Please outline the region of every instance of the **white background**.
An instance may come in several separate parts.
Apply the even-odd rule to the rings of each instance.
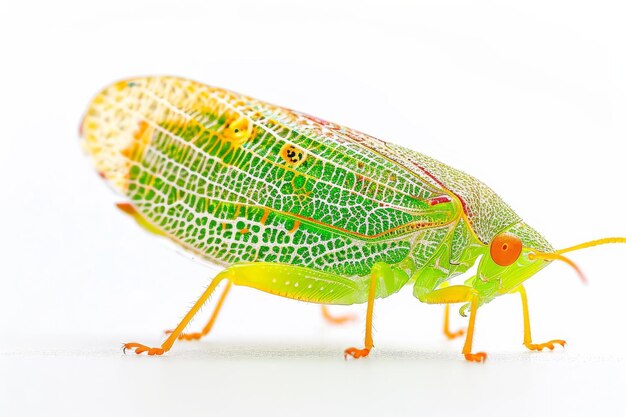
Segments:
[[[583,287],[568,266],[552,264],[527,284],[535,341],[565,337],[569,345],[553,352],[533,353],[523,350],[520,302],[516,296],[502,297],[479,311],[474,348],[490,353],[485,365],[466,364],[459,353],[463,340],[447,342],[440,332],[442,308],[418,304],[409,290],[375,304],[376,349],[368,359],[344,362],[342,348],[362,344],[364,306],[334,307],[333,312],[355,311],[362,319],[356,324],[334,329],[322,322],[317,306],[277,298],[245,288],[234,288],[209,339],[199,343],[177,344],[165,358],[122,356],[120,346],[125,340],[159,344],[162,330],[174,326],[216,272],[184,257],[138,227],[114,208],[115,196],[100,180],[79,148],[77,132],[81,115],[93,94],[114,80],[136,75],[169,74],[189,77],[341,123],[428,154],[480,178],[501,195],[519,214],[558,247],[609,235],[626,236],[624,181],[626,117],[626,9],[623,2],[586,1],[456,1],[400,2],[189,1],[17,2],[2,1],[0,8],[0,222],[0,415],[252,415],[478,415],[621,414],[626,383],[624,312],[626,246],[596,248],[571,255],[588,275],[590,284]],[[454,327],[464,325],[462,317],[453,316]]]

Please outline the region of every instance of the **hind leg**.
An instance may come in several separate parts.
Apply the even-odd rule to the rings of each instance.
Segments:
[[[149,355],[161,355],[170,350],[172,346],[182,333],[185,328],[195,315],[206,302],[215,289],[223,279],[228,279],[228,270],[219,273],[212,281],[208,287],[181,321],[178,325],[171,333],[167,339],[162,343],[160,347],[150,347],[139,343],[133,342],[124,344],[123,349],[125,354],[127,349],[134,350],[136,354],[146,353]]]
[[[216,320],[224,302],[224,301],[230,290],[232,285],[232,281],[228,281],[209,320],[200,332],[186,333],[182,333],[178,336],[178,340],[198,340],[203,337],[209,334]],[[173,330],[168,330],[164,333],[169,334],[173,333]]]
[[[199,340],[209,334],[219,314],[225,299],[231,288],[232,282],[228,281],[209,320],[200,332],[186,333],[182,333],[179,335],[178,340],[185,341]],[[342,315],[332,315],[327,305],[321,304],[321,310],[322,316],[326,322],[332,325],[342,325],[351,322],[356,321],[357,317],[355,314],[350,313]],[[171,334],[174,330],[166,330],[164,334]]]
[[[182,334],[187,325],[208,299],[223,279],[229,282],[226,291],[230,288],[230,283],[255,288],[273,294],[299,300],[323,304],[348,304],[361,303],[368,300],[368,294],[363,282],[312,269],[282,264],[268,263],[247,263],[233,265],[218,274],[178,325],[169,335],[160,347],[151,347],[138,343],[128,343],[124,345],[124,350],[133,349],[137,354],[146,353],[150,355],[161,355],[169,350],[175,342]],[[208,333],[219,310],[219,302],[212,319],[205,327]],[[222,294],[221,303],[226,295]],[[379,278],[389,278],[385,275]]]

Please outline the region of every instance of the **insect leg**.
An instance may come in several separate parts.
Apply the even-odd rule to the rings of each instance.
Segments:
[[[471,353],[475,323],[476,315],[478,308],[478,293],[473,293],[470,301],[471,305],[471,309],[466,339],[462,352],[465,356],[466,360],[476,362],[485,362],[487,354],[483,352]]]
[[[145,345],[137,343],[126,343],[123,347],[124,352],[128,349],[134,349],[136,354],[140,354],[146,352],[150,355],[161,355],[170,350],[173,345],[190,321],[206,302],[215,289],[223,279],[230,279],[230,268],[219,273],[212,281],[208,287],[185,316],[160,347],[149,347]]]
[[[549,341],[550,342],[536,344],[532,343],[529,314],[528,304],[526,292],[525,288],[522,286],[518,286],[514,291],[520,293],[522,304],[523,311],[524,329],[524,345],[530,350],[536,350],[540,351],[546,348],[553,350],[556,344],[561,345],[563,348],[566,342],[563,340],[557,339]]]
[[[343,315],[332,315],[329,310],[327,305],[323,304],[321,308],[322,315],[325,321],[331,324],[336,325],[346,324],[344,323],[356,321],[357,317],[356,315],[351,313]]]
[[[202,330],[201,332],[187,333],[182,333],[178,336],[178,340],[198,340],[203,337],[207,335],[211,330],[223,305],[224,301],[232,286],[232,281],[228,280],[227,283],[209,320]],[[173,333],[173,330],[168,330],[164,333],[169,334]]]
[[[206,301],[221,281],[225,279],[236,285],[246,286],[277,295],[298,300],[323,304],[353,304],[368,301],[368,329],[366,343],[371,349],[371,318],[373,303],[373,298],[386,296],[399,290],[409,278],[401,269],[392,269],[389,265],[381,263],[373,266],[371,277],[347,278],[342,276],[309,268],[277,263],[250,263],[234,264],[218,274],[195,304],[161,346],[153,348],[137,343],[126,343],[123,349],[134,349],[137,354],[146,352],[150,355],[160,355],[169,350],[193,317]],[[225,295],[223,294],[213,316],[217,317],[217,313]],[[371,278],[381,281],[370,285]],[[211,322],[205,328],[210,330]]]
[[[466,338],[462,353],[468,361],[477,362],[483,362],[487,356],[485,352],[471,353],[476,316],[478,307],[479,295],[477,291],[470,287],[463,285],[454,285],[446,288],[442,288],[423,295],[420,298],[421,301],[432,304],[445,304],[465,302],[470,302],[471,310]]]
[[[449,328],[450,304],[446,302],[444,309],[444,315],[443,332],[446,337],[450,340],[454,339],[461,336],[465,334],[465,329],[460,329],[455,332],[451,332]],[[447,288],[450,284],[447,282],[443,282],[439,288]]]
[[[394,271],[388,264],[381,262],[375,264],[371,269],[368,296],[368,300],[366,318],[366,322],[364,348],[360,349],[353,347],[347,348],[344,352],[345,359],[349,355],[356,359],[357,358],[368,356],[370,351],[374,345],[372,335],[372,326],[374,301],[376,297],[376,290],[377,282],[380,278],[384,282],[389,281],[394,275]]]

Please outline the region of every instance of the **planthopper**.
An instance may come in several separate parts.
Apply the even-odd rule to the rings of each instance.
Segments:
[[[177,340],[198,339],[208,334],[233,283],[292,299],[321,304],[326,318],[337,322],[348,318],[331,316],[324,306],[367,303],[364,346],[346,348],[345,357],[365,358],[373,347],[372,318],[375,299],[393,295],[406,285],[412,285],[415,298],[427,304],[445,304],[444,330],[450,339],[465,334],[464,357],[470,361],[483,362],[487,354],[471,350],[477,309],[500,295],[520,293],[523,309],[525,346],[533,351],[565,344],[561,339],[538,344],[532,341],[524,282],[553,261],[566,262],[585,278],[565,253],[604,243],[626,242],[626,238],[606,238],[558,250],[527,224],[485,184],[466,174],[419,153],[327,121],[222,89],[177,77],[157,76],[118,81],[98,93],[89,105],[80,128],[83,145],[99,173],[122,197],[117,206],[146,230],[169,239],[204,260],[223,267],[190,310],[159,347],[127,342],[123,349],[157,356],[169,351]],[[209,321],[200,332],[183,333],[190,321],[221,283],[224,287]],[[469,313],[468,330],[451,333],[447,327],[450,303],[462,303],[461,314]],[[477,262],[477,271],[460,285],[448,285],[450,279],[466,272]]]

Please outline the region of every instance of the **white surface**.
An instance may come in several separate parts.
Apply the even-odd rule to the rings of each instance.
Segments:
[[[254,345],[216,343],[178,349],[176,354],[161,358],[123,357],[119,351],[111,348],[112,340],[90,341],[72,349],[22,351],[0,357],[0,370],[11,378],[0,383],[7,397],[3,402],[4,415],[48,415],[52,409],[59,415],[183,415],[187,416],[262,415],[274,416],[431,415],[623,415],[623,408],[615,408],[623,395],[626,365],[615,358],[553,354],[536,355],[528,353],[499,355],[496,360],[482,366],[459,361],[458,355],[441,347],[431,350],[382,348],[369,360],[346,362],[336,357],[342,345],[332,343],[299,345],[292,342]]]
[[[604,247],[571,255],[587,273],[591,285],[581,286],[571,268],[554,264],[528,282],[534,339],[567,338],[567,349],[536,355],[521,347],[521,313],[517,297],[501,298],[479,311],[475,348],[491,354],[486,365],[466,364],[458,353],[463,341],[446,342],[440,333],[441,308],[421,305],[406,291],[376,304],[376,350],[367,360],[343,362],[341,349],[362,342],[363,324],[331,329],[322,323],[316,306],[279,299],[243,288],[235,288],[209,340],[175,347],[166,358],[122,356],[118,347],[126,340],[158,344],[161,330],[174,326],[215,272],[189,261],[142,231],[113,208],[115,197],[99,179],[78,147],[77,126],[89,98],[108,82],[133,75],[174,74],[221,86],[344,124],[431,155],[485,181],[558,248],[607,235],[626,235],[624,172],[626,125],[626,11],[622,2],[373,2],[178,2],[174,4],[124,1],[91,2],[0,3],[0,111],[1,117],[0,158],[2,238],[0,242],[0,415],[195,415],[490,415],[619,414],[625,384],[623,296],[626,290],[625,247]],[[363,317],[364,306],[332,310],[357,312]]]

